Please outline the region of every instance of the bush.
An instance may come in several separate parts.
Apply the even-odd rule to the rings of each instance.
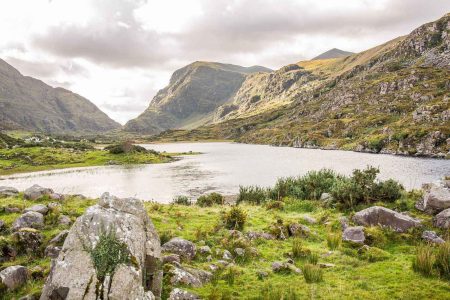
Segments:
[[[284,202],[280,201],[269,201],[266,205],[266,209],[269,210],[283,210],[284,206]]]
[[[323,169],[318,171],[309,171],[305,176],[295,177],[279,178],[273,188],[269,192],[269,196],[271,199],[278,200],[284,197],[292,196],[298,199],[311,200],[315,200],[320,199],[322,193],[329,192],[331,188],[339,177],[333,170]]]
[[[372,197],[380,201],[385,201],[390,202],[394,201],[398,199],[402,196],[402,192],[404,188],[401,184],[394,180],[390,179],[389,180],[378,182],[380,183],[375,184],[373,191],[373,195]]]
[[[327,236],[327,244],[330,249],[331,250],[333,250],[338,249],[341,243],[342,237],[341,233],[328,233]]]
[[[227,229],[239,230],[243,230],[247,217],[247,216],[246,212],[239,207],[237,206],[232,206],[229,211],[223,214],[222,219],[223,223]]]
[[[377,226],[372,226],[374,227],[366,227],[364,230],[366,239],[366,243],[371,246],[376,246],[374,247],[382,248],[386,245],[387,241],[387,238],[383,229]]]
[[[247,202],[253,204],[261,204],[266,201],[267,195],[266,191],[265,189],[258,186],[251,186],[243,187],[245,186],[240,186],[240,188],[238,198],[236,203],[238,204],[242,202]]]
[[[307,258],[307,260],[310,264],[315,265],[317,265],[319,258],[319,257],[317,253],[311,253]]]
[[[323,273],[319,266],[311,264],[305,264],[302,270],[306,282],[309,283],[315,283],[323,281]]]
[[[361,258],[366,260],[370,262],[374,262],[381,261],[388,259],[391,255],[389,253],[383,250],[376,247],[363,247],[357,252],[359,253]]]
[[[191,201],[187,196],[177,195],[179,196],[175,196],[172,202],[174,204],[189,206],[193,203]]]
[[[109,151],[112,154],[134,153],[138,152],[139,153],[150,153],[157,154],[159,153],[153,150],[148,150],[145,148],[141,146],[137,145],[133,145],[131,141],[127,141],[119,144],[111,145],[110,145],[104,148],[104,149]]]
[[[444,243],[439,245],[437,250],[436,257],[435,265],[438,272],[441,278],[443,278],[450,279],[450,241],[449,243],[448,241]]]
[[[224,203],[224,198],[221,194],[213,192],[207,195],[203,195],[198,198],[196,202],[197,205],[201,207],[208,207],[212,206],[216,204],[221,205]]]
[[[420,273],[425,276],[431,276],[433,272],[433,267],[435,260],[435,256],[434,258],[432,246],[428,245],[422,245],[417,248],[417,252],[416,255],[413,260],[412,267],[414,271]]]

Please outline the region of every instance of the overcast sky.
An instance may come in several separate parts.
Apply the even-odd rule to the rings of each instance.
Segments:
[[[218,61],[246,66],[261,65],[275,69],[287,64],[311,58],[333,47],[355,52],[364,50],[409,32],[423,23],[435,20],[450,11],[450,1],[445,0],[147,0],[0,0],[0,57],[18,69],[25,75],[36,77],[53,86],[62,86],[88,98],[114,119],[122,123],[142,113],[156,92],[167,84],[173,71],[196,60]]]

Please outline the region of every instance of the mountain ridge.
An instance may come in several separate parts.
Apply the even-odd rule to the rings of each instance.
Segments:
[[[312,60],[318,60],[327,59],[344,57],[349,56],[355,54],[355,53],[347,51],[342,50],[337,48],[333,48],[331,49],[326,51],[311,59]]]

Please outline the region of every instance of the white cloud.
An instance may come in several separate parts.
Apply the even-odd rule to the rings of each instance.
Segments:
[[[286,64],[309,58],[334,47],[350,51],[361,51],[407,33],[423,23],[436,19],[450,11],[450,2],[443,0],[319,0],[140,0],[1,0],[0,6],[0,58],[5,59],[23,73],[43,80],[50,84],[61,85],[88,98],[112,117],[122,123],[142,112],[158,89],[163,88],[173,71],[195,60],[218,61],[243,65],[262,65],[272,68],[278,68]]]

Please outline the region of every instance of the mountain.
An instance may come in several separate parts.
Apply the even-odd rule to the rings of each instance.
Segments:
[[[342,50],[335,48],[333,48],[313,58],[312,60],[318,60],[336,58],[345,57],[354,54],[353,52],[350,52]]]
[[[248,67],[243,67],[235,65],[212,62],[195,62],[174,72],[171,78],[168,86],[158,92],[151,102],[147,110],[135,119],[128,121],[124,127],[125,131],[149,134],[158,133],[166,129],[179,128],[192,128],[212,121],[214,111],[221,105],[230,99],[240,87],[242,83],[249,74],[263,72],[270,72],[271,70],[267,68],[258,66]]]
[[[111,119],[87,99],[68,90],[61,88],[54,88],[37,79],[23,75],[17,70],[0,58],[0,129],[21,129],[51,133],[74,132],[101,132],[119,128],[120,125]]]
[[[438,20],[421,26],[410,33],[368,50],[342,58],[298,62],[266,75],[256,75],[248,76],[230,103],[223,105],[228,109],[218,109],[215,114],[216,123],[202,126],[190,131],[168,131],[154,139],[169,139],[175,135],[180,140],[184,137],[192,139],[229,138],[240,142],[315,148],[352,150],[377,153],[389,153],[405,155],[450,157],[450,13]]]

